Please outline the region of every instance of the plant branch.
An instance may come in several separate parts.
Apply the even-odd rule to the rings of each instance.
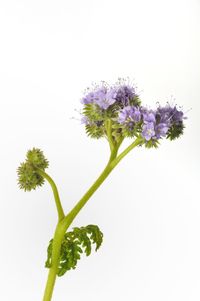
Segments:
[[[65,216],[60,199],[57,187],[55,183],[51,177],[46,173],[42,170],[38,168],[37,169],[37,173],[42,176],[42,177],[48,181],[51,186],[53,192],[56,205],[58,214],[58,218],[60,222]]]
[[[57,273],[59,262],[60,252],[61,246],[65,232],[61,226],[60,221],[57,225],[54,235],[53,241],[52,260],[52,265],[50,269],[49,270],[48,277],[47,281],[43,298],[43,301],[50,301],[52,298],[52,296],[55,284]]]
[[[137,138],[131,145],[124,150],[121,154],[117,156],[117,154],[119,146],[114,148],[114,149],[111,153],[108,163],[103,171],[97,179],[85,194],[70,212],[65,217],[61,222],[63,225],[63,227],[67,229],[77,215],[87,202],[94,193],[100,186],[108,176],[111,172],[122,159],[127,154],[135,147],[141,144],[142,142],[141,138]]]
[[[129,145],[126,149],[113,160],[111,164],[112,166],[113,169],[128,153],[134,148],[139,145],[142,145],[143,143],[143,139],[140,137],[138,137],[134,142]]]
[[[114,149],[115,147],[115,142],[112,136],[112,123],[111,119],[107,119],[109,120],[106,120],[106,124],[105,124],[107,136],[108,137],[108,141],[110,146],[111,153]]]
[[[122,159],[124,157],[135,147],[143,143],[142,142],[141,138],[137,138],[131,145],[124,150],[121,154],[117,156],[118,151],[120,144],[121,146],[122,141],[116,146],[112,149],[110,157],[108,163],[103,171],[97,179],[71,211],[63,218],[59,222],[56,229],[53,241],[52,260],[52,265],[49,271],[49,273],[45,291],[43,301],[49,301],[51,300],[54,287],[56,278],[59,261],[60,251],[61,246],[64,235],[71,224],[77,215],[91,197],[94,193],[100,186],[105,180],[111,172]],[[46,174],[45,177],[47,179]]]
[[[108,176],[112,170],[111,166],[111,162],[113,161],[117,154],[113,152],[112,151],[109,162],[108,160],[108,163],[103,171],[97,179],[93,184],[88,190],[85,194],[75,206],[69,213],[62,221],[64,228],[68,228],[69,226],[77,215],[87,202],[94,193],[104,181]]]

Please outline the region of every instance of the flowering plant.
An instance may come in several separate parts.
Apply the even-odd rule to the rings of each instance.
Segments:
[[[155,110],[142,106],[140,98],[133,86],[122,81],[118,81],[115,85],[110,86],[104,82],[96,86],[91,90],[87,90],[81,101],[83,105],[82,114],[82,122],[85,126],[86,132],[91,138],[106,138],[109,144],[110,150],[110,156],[107,165],[99,177],[75,206],[71,211],[66,214],[64,212],[56,185],[53,180],[45,171],[49,164],[43,153],[40,149],[34,148],[28,151],[25,162],[21,163],[18,169],[18,181],[20,188],[29,191],[43,185],[45,180],[50,184],[53,192],[58,215],[58,220],[53,239],[50,240],[47,252],[47,259],[45,265],[49,269],[49,273],[43,299],[43,301],[50,301],[52,297],[56,276],[61,276],[71,269],[75,269],[78,261],[80,259],[83,252],[88,256],[91,252],[93,243],[98,251],[103,239],[103,234],[97,225],[89,225],[81,228],[76,227],[67,232],[68,229],[77,215],[93,194],[122,159],[134,148],[138,146],[147,148],[158,147],[161,139],[166,138],[170,140],[174,140],[183,134],[184,124],[183,122],[185,118],[183,112],[175,106],[167,105],[163,107],[159,105]],[[121,152],[119,150],[126,136],[131,139],[130,145]]]

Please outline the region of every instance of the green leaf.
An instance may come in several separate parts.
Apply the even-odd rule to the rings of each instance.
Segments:
[[[45,267],[50,268],[51,267],[51,263],[52,251],[52,245],[53,239],[51,239],[49,243],[49,245],[47,249],[47,259],[45,263]]]
[[[100,247],[102,243],[103,239],[103,235],[101,231],[99,230],[98,226],[94,225],[89,225],[85,228],[87,228],[87,232],[91,234],[90,239],[92,240],[93,244],[96,244],[96,250],[95,248],[96,252]]]
[[[84,251],[87,257],[88,256],[91,254],[91,242],[89,236],[88,238],[87,228],[85,227],[77,228],[77,227],[73,229],[74,232],[77,238],[80,245],[84,248]]]
[[[61,246],[57,275],[60,276],[64,275],[68,270],[76,268],[78,260],[80,260],[81,256],[83,252],[88,256],[91,254],[92,244],[95,244],[96,246],[95,250],[97,251],[101,245],[103,240],[103,234],[100,230],[98,226],[94,225],[87,225],[89,226],[79,228],[77,227],[74,228],[73,231],[67,232],[64,236]],[[53,238],[49,243],[47,251],[47,259],[45,265],[46,268],[51,268],[52,262]]]

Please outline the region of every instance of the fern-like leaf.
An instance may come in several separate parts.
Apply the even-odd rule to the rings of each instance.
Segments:
[[[92,240],[93,244],[96,244],[96,250],[95,248],[96,252],[100,247],[102,243],[103,239],[103,235],[101,231],[99,230],[98,226],[93,225],[89,225],[85,228],[87,228],[87,232],[91,234],[90,239]]]
[[[96,246],[95,250],[97,251],[101,245],[103,240],[103,234],[100,230],[98,226],[94,225],[87,225],[89,226],[79,228],[77,227],[74,228],[73,231],[67,232],[64,236],[61,246],[59,262],[58,268],[57,275],[60,276],[64,275],[68,270],[76,268],[77,263],[80,259],[83,252],[88,256],[91,254],[92,244],[95,244]],[[47,259],[45,265],[46,268],[51,268],[52,264],[53,238],[49,243],[47,251]]]
[[[74,232],[76,237],[77,237],[79,243],[82,247],[83,248],[86,255],[87,256],[89,256],[91,253],[91,241],[89,237],[88,238],[87,227],[84,227],[78,228],[77,227],[73,229],[73,233]]]

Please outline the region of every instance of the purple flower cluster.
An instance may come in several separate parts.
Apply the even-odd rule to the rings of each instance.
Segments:
[[[125,106],[119,113],[118,118],[118,122],[126,126],[129,125],[133,126],[135,124],[141,122],[142,125],[141,130],[141,134],[143,138],[147,141],[152,140],[150,139],[156,140],[166,136],[167,133],[171,126],[181,123],[183,120],[183,113],[184,112],[177,110],[176,106],[172,107],[168,105],[164,107],[158,107],[156,111],[151,110],[141,107],[129,106]]]
[[[145,146],[150,147],[158,145],[158,140],[164,137],[173,140],[183,134],[184,125],[183,122],[184,117],[182,111],[178,110],[176,106],[172,106],[168,104],[165,106],[159,106],[154,110],[149,109],[142,106],[139,97],[136,93],[134,86],[130,85],[126,80],[120,79],[118,82],[111,86],[103,82],[99,85],[95,85],[92,90],[87,90],[87,91],[81,101],[84,105],[81,122],[86,125],[86,131],[91,137],[98,138],[105,136],[108,130],[106,126],[107,119],[111,119],[111,130],[113,138],[117,140],[117,137],[142,137],[145,143]]]
[[[179,124],[182,123],[184,117],[183,116],[183,112],[178,110],[176,106],[171,107],[169,104],[164,107],[159,106],[156,111],[147,111],[143,113],[143,119],[142,136],[148,141],[151,139],[159,139],[166,136],[166,135],[168,131],[171,127]]]
[[[119,86],[117,89],[116,100],[117,102],[122,104],[123,106],[127,106],[129,105],[129,101],[135,97],[136,96],[136,92],[134,88],[135,87],[132,87],[128,85],[122,85],[124,86]]]
[[[102,85],[101,87],[97,87],[94,91],[92,91],[85,95],[83,99],[80,101],[84,104],[88,104],[92,103],[97,104],[100,108],[104,110],[109,109],[107,108],[115,103],[118,103],[124,106],[128,105],[130,100],[133,99],[136,94],[134,88],[127,85],[119,86],[109,87]]]
[[[177,110],[176,106],[172,107],[169,104],[164,107],[158,107],[157,112],[157,117],[160,121],[170,125],[171,123],[175,123],[176,124],[183,121],[184,118],[183,113],[182,111]]]

